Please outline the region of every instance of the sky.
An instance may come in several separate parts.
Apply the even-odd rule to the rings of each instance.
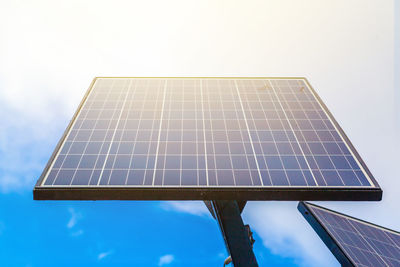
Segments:
[[[37,1],[1,1],[0,18],[0,266],[221,266],[227,255],[217,223],[209,214],[202,202],[110,201],[33,201],[32,189],[91,81],[95,76],[304,76],[309,80],[344,130],[383,189],[383,200],[379,202],[315,202],[326,207],[400,231],[398,161],[400,126],[400,53],[395,49],[399,45],[400,1],[352,0],[320,1],[316,0],[218,1],[121,1]],[[248,202],[242,217],[253,229],[256,241],[254,250],[260,266],[339,266],[336,260],[296,209],[297,202]]]

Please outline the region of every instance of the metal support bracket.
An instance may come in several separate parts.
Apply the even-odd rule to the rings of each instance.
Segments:
[[[211,212],[218,222],[228,251],[231,256],[233,265],[236,267],[258,267],[257,261],[254,254],[251,241],[249,235],[249,230],[244,225],[241,216],[241,211],[244,207],[243,203],[241,203],[241,209],[237,201],[229,201],[219,200],[211,202],[213,212]]]

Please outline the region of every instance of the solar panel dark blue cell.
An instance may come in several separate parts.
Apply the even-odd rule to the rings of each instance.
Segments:
[[[121,78],[97,78],[88,93],[39,183],[37,188],[77,187],[102,188],[106,186],[143,187],[240,187],[244,188],[297,187],[317,188],[328,187],[359,187],[363,189],[379,189],[367,169],[360,164],[361,160],[342,133],[338,129],[331,116],[304,79],[237,79]]]
[[[310,223],[341,263],[344,266],[372,266],[376,267],[383,266],[400,266],[400,233],[347,216],[309,203],[300,203],[299,208],[303,215]]]

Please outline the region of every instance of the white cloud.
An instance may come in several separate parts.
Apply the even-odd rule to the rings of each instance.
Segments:
[[[199,201],[166,201],[161,204],[161,206],[166,210],[171,210],[179,212],[183,212],[188,213],[193,215],[206,216],[211,216],[207,208],[204,203],[205,202]]]
[[[84,234],[84,231],[81,229],[78,230],[74,232],[71,232],[71,236],[76,237],[80,236]]]
[[[79,212],[78,212],[73,208],[68,208],[68,212],[70,213],[70,218],[67,223],[66,226],[71,237],[78,237],[84,234],[84,230],[82,229],[77,229],[76,224],[77,226],[78,221],[83,218],[82,214]]]
[[[173,262],[175,258],[174,257],[173,255],[169,254],[165,255],[160,257],[158,265],[161,266],[169,264]]]
[[[243,217],[253,230],[261,239],[255,242],[260,242],[272,252],[272,253],[286,257],[294,258],[299,266],[308,266],[312,267],[323,266],[338,266],[337,261],[297,210],[297,202],[248,202],[244,212]]]
[[[7,174],[7,173],[0,177],[0,188],[2,192],[8,192],[14,189],[23,187],[24,186],[26,182],[25,179],[22,179],[13,175]]]
[[[46,119],[42,116],[35,116],[33,111],[29,110],[23,111],[15,109],[2,99],[0,93],[0,116],[2,120],[0,127],[0,191],[5,192],[20,190],[25,190],[32,187],[43,169],[58,139],[61,135],[62,129],[65,125],[67,121],[66,116],[60,116],[58,120],[54,118],[50,119]],[[57,116],[57,111],[52,114]]]
[[[108,252],[103,252],[98,254],[97,258],[99,261],[105,258],[106,257],[107,257],[113,253],[113,251],[106,251]]]
[[[76,212],[74,208],[69,208],[68,210],[71,215],[71,216],[67,224],[67,228],[71,229],[72,228],[77,224],[78,220],[80,220],[82,218],[82,214],[78,212]]]

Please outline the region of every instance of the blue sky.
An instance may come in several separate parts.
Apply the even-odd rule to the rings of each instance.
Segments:
[[[2,207],[1,242],[0,258],[3,266],[137,266],[159,266],[160,258],[167,255],[171,255],[164,265],[177,266],[221,266],[226,254],[222,239],[216,222],[205,213],[199,216],[168,210],[159,202],[48,202],[44,203],[32,201],[31,193],[2,195],[0,199],[2,203],[13,203]],[[268,264],[275,266],[297,266],[294,259],[271,254],[260,242],[260,238],[256,235],[255,250],[261,267]]]
[[[399,6],[396,1],[354,0],[321,1],[317,0],[222,1],[131,1],[117,0],[110,4],[106,1],[20,1],[3,2],[0,11],[0,266],[7,266],[169,266],[220,266],[227,255],[218,227],[201,202],[82,202],[50,201],[36,202],[32,200],[32,189],[89,84],[94,76],[306,76],[341,125],[384,190],[383,201],[376,203],[327,202],[318,204],[400,231],[398,161],[400,126],[399,71],[398,34],[394,30],[399,24]],[[339,266],[335,259],[298,212],[295,202],[255,202],[247,205],[242,218],[253,227],[256,240],[254,251],[261,266]]]

